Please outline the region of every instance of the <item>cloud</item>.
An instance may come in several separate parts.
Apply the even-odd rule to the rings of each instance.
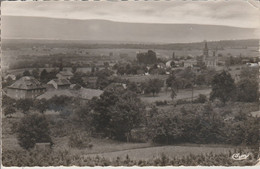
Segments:
[[[248,2],[241,0],[233,0],[225,1],[221,0],[217,1],[184,1],[179,0],[175,1],[121,1],[117,2],[107,1],[86,2],[78,1],[73,2],[69,1],[59,2],[51,1],[53,2],[7,2],[9,1],[2,2],[2,15],[25,16],[36,16],[56,18],[85,19],[103,19],[115,21],[126,22],[157,23],[189,23],[200,24],[223,25],[241,27],[260,28],[259,17],[260,13],[258,9]]]

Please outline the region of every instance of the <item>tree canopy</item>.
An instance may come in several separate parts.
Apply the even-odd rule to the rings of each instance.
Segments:
[[[212,82],[212,90],[210,94],[210,99],[213,100],[217,98],[217,99],[221,100],[224,104],[232,98],[234,97],[235,88],[235,84],[234,81],[231,76],[230,73],[226,72],[227,71],[222,71],[222,72],[215,75]]]
[[[48,123],[44,115],[36,113],[30,113],[26,115],[21,119],[21,120],[18,127],[18,139],[20,146],[24,148],[24,149],[28,149],[33,148],[36,143],[47,142],[53,143],[52,142],[48,126]]]

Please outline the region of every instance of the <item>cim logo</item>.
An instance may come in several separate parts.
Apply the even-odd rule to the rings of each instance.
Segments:
[[[236,153],[234,154],[233,154],[231,158],[234,160],[239,160],[237,161],[249,159],[247,158],[251,156],[252,160],[253,158],[253,154],[251,153],[244,154]]]

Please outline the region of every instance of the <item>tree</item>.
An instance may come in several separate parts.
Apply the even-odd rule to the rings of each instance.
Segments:
[[[40,81],[43,82],[48,82],[46,79],[47,75],[48,77],[48,71],[47,73],[46,69],[43,69],[40,74]]]
[[[130,91],[113,89],[109,90],[105,90],[103,94],[101,95],[99,99],[96,98],[92,100],[93,115],[92,116],[93,120],[92,123],[95,128],[97,132],[103,132],[106,136],[120,140],[128,140],[131,130],[136,127],[140,124],[143,118],[144,107],[143,104],[137,96],[136,94]]]
[[[137,61],[140,63],[149,64],[153,64],[157,62],[157,60],[156,53],[154,51],[150,50],[149,49],[147,53],[138,53],[137,56]]]
[[[27,150],[34,147],[36,143],[47,142],[53,143],[52,142],[50,135],[50,132],[48,127],[48,123],[44,115],[36,113],[29,113],[22,118],[18,125],[18,137],[19,145],[25,149],[27,149]]]
[[[163,85],[163,81],[162,81],[158,79],[150,79],[149,81],[145,83],[144,89],[145,93],[149,94],[150,93],[154,94],[153,95],[154,97],[155,93],[159,93],[161,89],[161,88]]]
[[[110,107],[110,113],[111,119],[109,125],[112,134],[116,139],[121,140],[125,140],[129,141],[130,134],[131,130],[137,127],[141,124],[143,118],[142,118],[144,110],[144,106],[141,102],[139,98],[133,93],[129,91],[127,91],[121,96],[119,100],[115,105]]]
[[[7,117],[12,117],[12,113],[13,115],[15,113],[15,109],[11,106],[7,106],[4,110],[4,115]]]
[[[256,68],[245,67],[241,69],[240,76],[241,79],[248,78],[252,79],[256,79],[258,75],[258,70],[260,69]]]
[[[135,82],[129,82],[127,85],[127,89],[131,91],[136,93],[140,93],[141,92],[139,87],[138,86]]]
[[[37,79],[39,79],[40,73],[39,74],[39,69],[33,69],[32,72],[32,76]]]
[[[169,87],[174,88],[177,92],[178,90],[178,80],[175,75],[176,74],[171,73],[173,74],[170,74],[166,80],[166,84],[168,88]]]
[[[23,73],[23,76],[31,76],[31,73],[27,70],[26,69]]]
[[[259,84],[258,85],[257,79],[251,78],[253,79],[248,78],[244,78],[239,81],[237,85],[237,99],[238,101],[247,102],[254,102],[258,101],[259,96],[258,92],[258,88]]]
[[[232,98],[233,98],[235,89],[235,86],[234,81],[229,73],[225,71],[222,71],[222,72],[215,75],[212,82],[212,90],[210,94],[210,99],[213,100],[217,98],[221,100],[224,104]]]
[[[30,109],[33,105],[33,100],[31,99],[19,99],[16,103],[16,108],[22,110],[23,113],[25,113],[30,110]]]
[[[72,73],[76,73],[77,69],[77,67],[78,66],[74,65],[72,67]]]
[[[9,77],[5,80],[2,80],[2,88],[4,88],[11,85],[13,82],[14,84],[14,79],[13,81],[11,77]]]
[[[4,95],[3,94],[2,102],[2,106],[5,107],[10,106],[11,107],[15,106],[15,104],[16,100],[8,96]]]
[[[36,99],[33,104],[33,107],[41,113],[44,113],[48,108],[47,100],[45,99],[39,99],[41,100],[37,99]]]
[[[56,74],[59,72],[55,69],[51,70],[53,71],[47,72],[46,69],[43,69],[40,75],[40,80],[42,83],[46,83],[50,81],[51,80],[56,78]]]
[[[171,91],[171,95],[172,101],[177,95],[174,88],[172,86]]]
[[[169,144],[176,143],[180,142],[183,132],[182,123],[181,125],[182,121],[177,119],[179,118],[169,113],[161,112],[159,113],[158,113],[148,120],[150,121],[150,122],[148,126],[148,134],[151,138],[153,142],[163,144]]]
[[[83,75],[80,73],[76,73],[73,75],[74,76],[70,78],[70,82],[73,84],[77,84],[83,87],[86,87],[86,85],[82,78]]]

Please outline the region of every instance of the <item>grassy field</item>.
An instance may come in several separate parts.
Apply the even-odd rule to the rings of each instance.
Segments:
[[[141,100],[147,103],[152,103],[158,101],[171,101],[171,92],[169,91],[167,92],[163,91],[153,97],[152,95],[143,95],[141,96]],[[174,98],[174,100],[183,99],[188,99],[192,98],[192,91],[191,89],[188,89],[184,90],[179,90],[179,92],[177,94],[176,98]],[[199,94],[209,95],[211,91],[211,89],[194,89],[193,93],[193,97],[195,98],[199,96]]]
[[[190,154],[194,154],[195,155],[212,153],[217,154],[223,153],[228,154],[229,151],[233,151],[235,149],[231,147],[228,147],[230,148],[223,146],[224,147],[219,146],[203,145],[185,145],[183,146],[174,145],[170,146],[160,146],[156,147],[140,148],[129,150],[118,151],[114,152],[102,153],[87,155],[84,156],[88,157],[88,156],[92,157],[99,156],[104,157],[108,159],[117,159],[115,158],[120,157],[124,158],[128,155],[131,159],[136,160],[142,159],[143,160],[154,159],[152,158],[160,157],[163,153],[167,156],[172,158],[177,157],[181,157],[186,156]]]

